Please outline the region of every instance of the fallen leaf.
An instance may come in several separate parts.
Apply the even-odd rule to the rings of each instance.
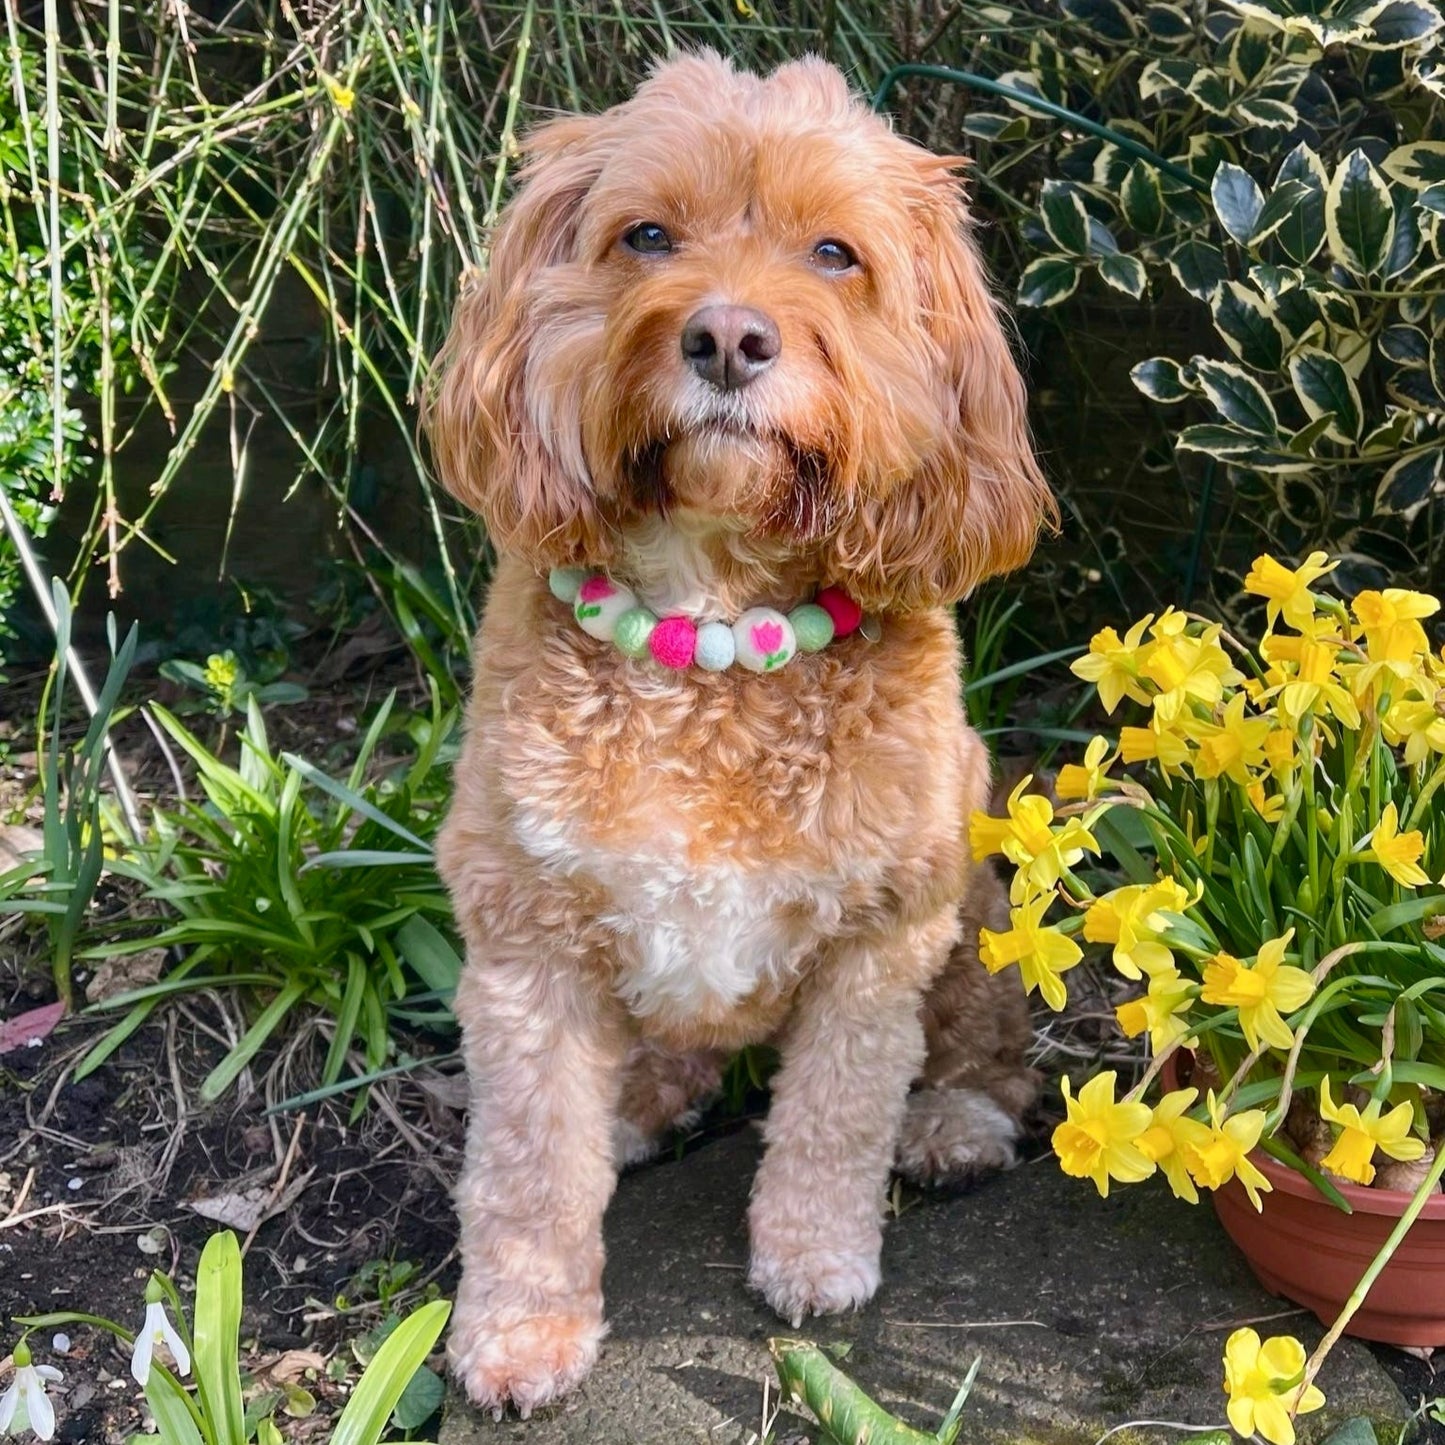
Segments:
[[[202,1216],[243,1233],[249,1233],[268,1219],[285,1212],[301,1195],[315,1171],[309,1170],[290,1182],[279,1196],[274,1195],[273,1188],[264,1184],[222,1192],[188,1202],[188,1207]]]
[[[0,824],[0,872],[5,872],[26,860],[26,855],[40,853],[44,847],[44,837],[40,831],[25,824]]]
[[[56,1002],[26,1012],[7,1020],[0,1020],[0,1055],[38,1043],[49,1034],[64,1015],[64,1004]]]
[[[85,984],[86,1001],[94,1004],[155,982],[160,975],[166,960],[166,950],[158,948],[108,959],[99,964]]]
[[[307,1370],[324,1371],[326,1366],[326,1358],[314,1350],[292,1349],[282,1354],[265,1368],[267,1376],[278,1384],[293,1382],[301,1379]]]

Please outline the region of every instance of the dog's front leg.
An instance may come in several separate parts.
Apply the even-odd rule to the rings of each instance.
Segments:
[[[619,1008],[577,975],[535,959],[524,962],[479,958],[473,948],[455,1000],[470,1081],[470,1109],[465,1163],[457,1191],[462,1275],[448,1343],[452,1370],[474,1403],[499,1411],[510,1401],[525,1415],[575,1386],[593,1366],[604,1331],[601,1290],[603,1213],[615,1183],[612,1134],[626,1041]]]
[[[768,1147],[757,1174],[749,1216],[751,1243],[750,1282],[795,1328],[806,1314],[833,1314],[865,1303],[878,1288],[884,1201],[908,1089],[923,1060],[924,1040],[919,1014],[921,994],[934,966],[942,962],[957,930],[952,913],[923,926],[904,929],[883,943],[836,945],[804,984],[782,1041],[782,1067],[775,1077],[765,1135]]]

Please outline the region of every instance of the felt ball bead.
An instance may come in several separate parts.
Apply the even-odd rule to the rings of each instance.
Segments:
[[[726,623],[704,623],[698,630],[698,643],[692,653],[692,659],[699,667],[712,672],[727,672],[737,654],[737,644],[733,639],[733,629]]]
[[[789,618],[771,608],[757,607],[744,612],[732,626],[737,662],[749,670],[760,673],[773,671],[785,664],[798,649]]]
[[[736,657],[736,644],[732,629],[728,624],[718,621],[709,621],[698,626],[694,660],[698,666],[708,671],[721,672],[731,666]]]
[[[559,600],[571,606],[575,603],[580,586],[590,574],[588,569],[575,567],[552,568],[548,579],[549,591]]]
[[[697,637],[697,629],[690,619],[683,617],[669,617],[659,621],[651,632],[648,643],[652,656],[660,665],[674,669],[685,669],[692,664]]]
[[[833,620],[825,609],[815,604],[804,604],[792,610],[788,615],[799,650],[806,652],[820,651],[832,641],[835,631]]]
[[[827,612],[833,623],[835,636],[839,638],[847,637],[858,628],[863,616],[860,605],[839,588],[830,586],[820,590],[815,600],[817,605]]]
[[[580,584],[574,608],[574,617],[587,634],[604,642],[613,640],[617,623],[621,616],[638,605],[636,595],[629,589],[600,574],[592,573]]]
[[[616,621],[613,640],[618,649],[630,658],[641,659],[649,655],[649,639],[659,619],[646,607],[636,606],[623,613]]]

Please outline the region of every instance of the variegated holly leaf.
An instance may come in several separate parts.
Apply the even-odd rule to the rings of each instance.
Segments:
[[[1241,246],[1247,246],[1253,237],[1256,224],[1264,204],[1262,192],[1252,176],[1240,166],[1226,161],[1216,169],[1211,184],[1211,196],[1216,214],[1225,231]]]
[[[1445,22],[1436,6],[1417,0],[1391,0],[1376,11],[1371,19],[1370,35],[1363,43],[1368,49],[1396,49],[1426,41],[1439,30]]]
[[[1356,148],[1337,167],[1326,196],[1326,230],[1332,254],[1340,264],[1357,276],[1367,276],[1381,270],[1389,254],[1395,231],[1394,206],[1385,180],[1362,149]]]
[[[1279,429],[1278,419],[1270,399],[1260,384],[1242,368],[1233,364],[1196,357],[1191,363],[1206,396],[1225,421],[1259,437],[1275,440]]]
[[[1030,263],[1021,276],[1017,297],[1018,304],[1027,307],[1046,307],[1060,303],[1073,294],[1080,280],[1081,268],[1071,259],[1059,257],[1043,257]]]
[[[1154,166],[1141,159],[1134,162],[1126,174],[1120,190],[1120,206],[1125,220],[1132,229],[1143,235],[1156,235],[1164,224],[1164,201],[1157,171]]]
[[[1275,130],[1293,130],[1300,122],[1300,112],[1288,102],[1263,96],[1241,97],[1236,103],[1233,110],[1234,118],[1259,127]]]
[[[1388,360],[1407,367],[1423,367],[1429,365],[1429,342],[1424,332],[1417,327],[1401,323],[1387,327],[1380,333],[1378,344],[1380,351]]]
[[[1440,183],[1445,183],[1445,141],[1419,141],[1394,149],[1383,160],[1382,169],[1391,179],[1418,190]]]
[[[1314,459],[1297,455],[1286,450],[1261,445],[1261,439],[1237,428],[1212,424],[1202,424],[1183,428],[1176,441],[1176,449],[1199,452],[1224,460],[1228,465],[1273,474],[1308,473],[1317,469],[1318,464]]]
[[[1080,195],[1074,187],[1066,182],[1050,179],[1044,183],[1040,204],[1040,214],[1044,227],[1050,238],[1062,251],[1075,255],[1084,255],[1088,252],[1089,218]]]
[[[1359,393],[1345,368],[1335,356],[1319,348],[1303,348],[1289,358],[1288,369],[1296,393],[1309,418],[1332,416],[1334,420],[1327,433],[1340,441],[1352,442],[1358,438],[1362,422],[1362,411]]]
[[[1169,269],[1181,286],[1197,299],[1208,301],[1228,273],[1223,253],[1218,247],[1195,236],[1190,236],[1181,241],[1168,255]]]
[[[964,134],[974,138],[997,143],[1012,143],[1026,138],[1029,132],[1029,123],[1027,117],[1022,115],[1008,116],[992,112],[977,111],[965,116],[962,125]]]
[[[1395,463],[1384,475],[1376,492],[1375,507],[1377,512],[1413,517],[1431,498],[1442,490],[1442,472],[1445,468],[1445,451],[1436,445],[1423,452],[1403,458]]]
[[[1185,400],[1195,393],[1197,388],[1192,385],[1183,367],[1171,358],[1155,357],[1138,363],[1131,369],[1130,376],[1135,386],[1150,399],[1165,404],[1172,404]]]
[[[1154,3],[1144,7],[1143,24],[1153,39],[1168,44],[1183,45],[1195,38],[1196,28],[1193,17],[1177,5]]]
[[[1268,372],[1278,370],[1283,359],[1285,334],[1273,315],[1273,308],[1262,297],[1237,281],[1223,282],[1212,298],[1211,309],[1215,325],[1232,351],[1249,366]]]
[[[1143,295],[1147,280],[1147,274],[1143,263],[1136,257],[1121,253],[1099,257],[1097,267],[1100,276],[1109,286],[1124,293],[1137,300]]]
[[[1135,24],[1130,7],[1119,0],[1059,0],[1059,8],[1069,17],[1085,24],[1097,34],[1116,41],[1127,41],[1135,36]]]
[[[1290,182],[1305,186],[1305,193],[1275,230],[1275,238],[1290,260],[1301,266],[1313,258],[1325,240],[1325,196],[1328,186],[1328,179],[1320,157],[1302,141],[1290,151],[1281,164],[1275,180],[1276,191]]]

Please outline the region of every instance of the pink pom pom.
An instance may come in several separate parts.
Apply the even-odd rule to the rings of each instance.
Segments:
[[[827,612],[833,623],[835,639],[845,637],[856,631],[862,621],[863,613],[860,605],[839,588],[830,586],[823,589],[816,595],[815,602]]]
[[[660,620],[651,632],[648,643],[653,658],[663,666],[675,669],[685,669],[693,663],[697,634],[695,625],[686,617],[677,616]]]

